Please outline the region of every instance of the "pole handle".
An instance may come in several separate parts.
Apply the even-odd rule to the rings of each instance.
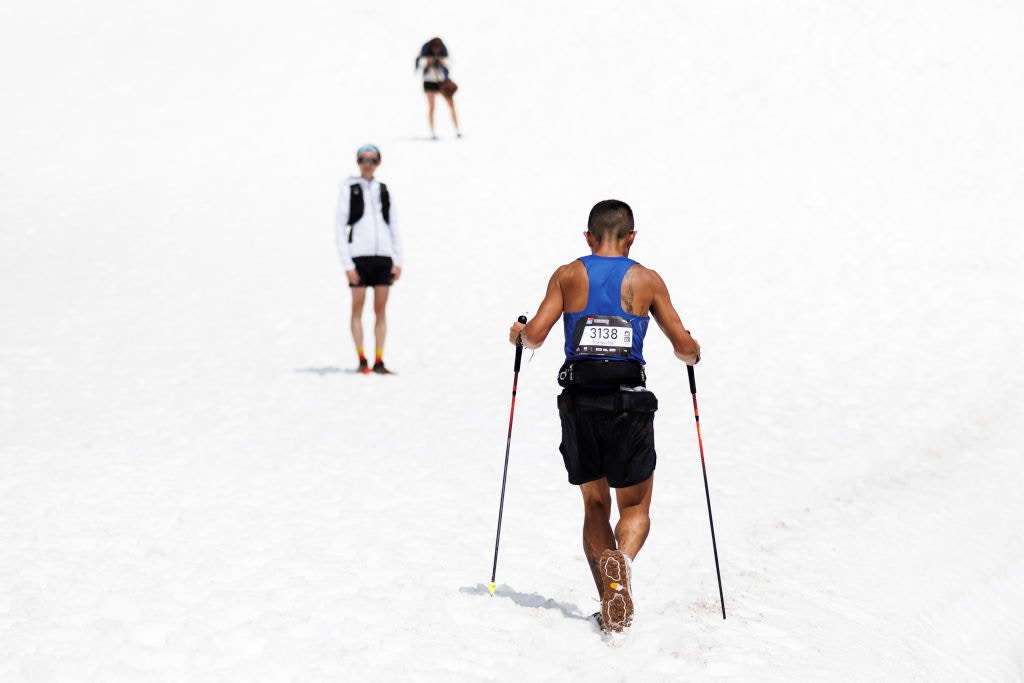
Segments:
[[[689,381],[690,391],[692,395],[696,395],[696,389],[694,367],[690,365],[687,365],[688,379]]]
[[[516,342],[516,346],[514,368],[514,372],[518,373],[520,371],[523,346],[521,332],[517,337]],[[525,324],[528,318],[524,315],[520,315],[517,320],[519,322]]]

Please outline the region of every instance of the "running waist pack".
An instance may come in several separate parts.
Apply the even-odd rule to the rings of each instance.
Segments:
[[[560,369],[558,377],[558,384],[565,388],[617,388],[621,386],[633,387],[646,385],[644,366],[634,361],[594,360],[587,359],[566,361]]]

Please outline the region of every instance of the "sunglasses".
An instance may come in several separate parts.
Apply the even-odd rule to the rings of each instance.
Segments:
[[[378,159],[371,157],[361,157],[357,160],[359,164],[369,163],[367,164],[377,165],[380,163]]]

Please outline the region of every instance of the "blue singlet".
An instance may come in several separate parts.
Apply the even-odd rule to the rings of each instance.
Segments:
[[[632,315],[622,310],[621,299],[622,281],[627,271],[636,262],[626,257],[608,257],[589,255],[580,258],[588,272],[589,284],[587,304],[582,311],[563,314],[566,360],[592,359],[613,360],[633,360],[645,365],[642,354],[643,342],[650,318]]]

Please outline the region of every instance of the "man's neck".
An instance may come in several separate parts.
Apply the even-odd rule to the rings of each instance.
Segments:
[[[607,257],[617,257],[628,256],[629,250],[628,246],[623,242],[601,242],[592,247],[592,255]]]

